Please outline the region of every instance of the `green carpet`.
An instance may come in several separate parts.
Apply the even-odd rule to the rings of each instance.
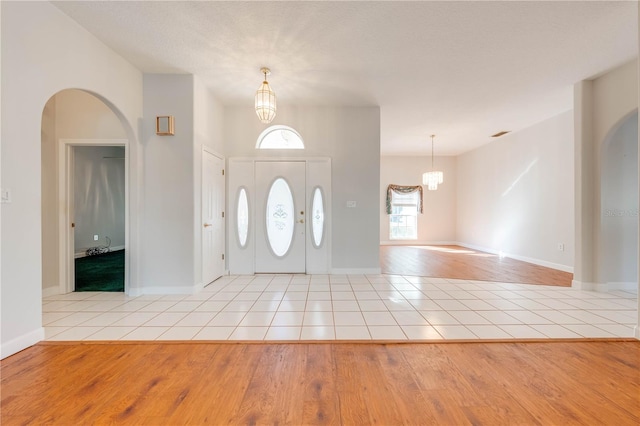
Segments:
[[[75,291],[93,291],[120,292],[124,292],[124,249],[107,253],[75,259]]]

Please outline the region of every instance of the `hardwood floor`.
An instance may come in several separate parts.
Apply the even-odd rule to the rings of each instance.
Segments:
[[[458,246],[380,246],[380,263],[383,274],[406,275],[486,281],[505,282],[513,282],[529,284],[539,284],[559,286],[571,286],[573,274],[524,262]]]
[[[640,341],[574,341],[570,342],[408,344],[368,344],[346,343],[316,344],[223,344],[183,343],[39,344],[2,361],[1,420],[3,425],[26,424],[151,424],[155,425],[204,424],[404,424],[526,424],[637,425],[640,421]]]

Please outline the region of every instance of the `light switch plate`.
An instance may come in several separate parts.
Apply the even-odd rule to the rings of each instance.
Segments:
[[[347,208],[355,208],[357,206],[357,202],[355,201],[347,201]]]
[[[3,189],[5,188],[1,189],[1,202],[4,203],[11,203],[11,191],[8,189]]]

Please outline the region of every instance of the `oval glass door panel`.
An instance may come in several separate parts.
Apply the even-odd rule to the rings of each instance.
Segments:
[[[312,229],[313,239],[315,247],[319,247],[321,244],[323,239],[324,223],[324,211],[323,198],[322,191],[317,187],[314,191],[312,202]]]
[[[237,211],[237,230],[239,243],[242,248],[246,246],[248,234],[249,220],[249,216],[248,201],[246,191],[243,187],[241,189],[238,196]]]
[[[267,200],[266,213],[266,220],[267,236],[269,244],[274,254],[279,257],[283,257],[288,251],[291,245],[294,233],[295,219],[293,196],[290,188],[286,181],[282,178],[277,178],[271,186]]]

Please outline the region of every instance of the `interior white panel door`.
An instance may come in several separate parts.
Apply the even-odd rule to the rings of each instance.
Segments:
[[[255,273],[305,273],[306,253],[305,255],[306,241],[305,235],[306,225],[305,203],[306,197],[306,165],[304,161],[291,161],[287,162],[271,161],[257,161],[255,164],[256,206],[255,222],[256,240]]]
[[[224,164],[222,159],[206,151],[203,151],[202,162],[202,219],[203,223],[202,232],[202,278],[205,285],[222,276],[224,271],[224,262],[223,258],[224,248],[224,220],[223,216],[224,206],[224,177],[223,172]]]

